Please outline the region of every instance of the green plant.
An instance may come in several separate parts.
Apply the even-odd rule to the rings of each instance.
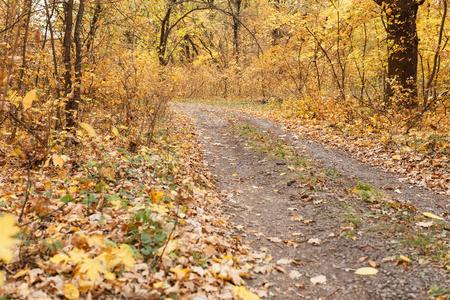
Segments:
[[[158,222],[152,220],[151,216],[153,212],[149,209],[137,211],[131,218],[131,225],[129,229],[127,244],[136,244],[137,248],[144,257],[152,257],[164,243],[168,237],[168,233],[163,230]]]
[[[442,287],[431,285],[433,286],[430,286],[428,293],[431,297],[436,297],[443,296],[447,294],[450,294],[450,288],[440,288]]]
[[[373,203],[374,202],[378,202],[381,198],[381,193],[379,190],[368,183],[364,182],[358,182],[354,189],[353,190],[359,197],[361,199],[365,202]]]

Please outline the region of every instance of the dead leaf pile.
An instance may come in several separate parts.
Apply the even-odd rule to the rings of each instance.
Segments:
[[[244,287],[243,277],[250,275],[243,265],[247,252],[229,233],[231,225],[218,208],[220,204],[219,197],[212,190],[213,184],[203,164],[199,145],[193,128],[184,116],[172,117],[171,127],[162,128],[164,132],[148,147],[139,147],[135,153],[129,147],[129,142],[118,129],[106,131],[82,122],[75,138],[84,145],[75,150],[56,143],[41,161],[36,161],[29,177],[20,149],[15,149],[6,144],[0,158],[4,165],[0,172],[1,212],[19,216],[24,212],[19,223],[22,246],[14,248],[14,254],[2,247],[12,247],[18,241],[10,237],[18,232],[9,231],[9,238],[0,232],[1,253],[12,253],[0,256],[7,264],[5,270],[6,278],[0,292],[14,298],[29,299],[58,297],[62,299],[97,298],[105,294],[144,299],[155,299],[175,296],[181,299],[194,296],[227,299],[260,299]],[[25,197],[28,202],[23,206]]]

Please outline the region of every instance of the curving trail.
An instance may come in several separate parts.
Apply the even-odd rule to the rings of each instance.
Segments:
[[[339,151],[330,150],[312,141],[298,139],[294,133],[286,131],[268,120],[229,111],[219,107],[190,104],[175,104],[174,109],[193,118],[203,147],[205,163],[209,166],[216,179],[216,184],[225,199],[223,209],[229,214],[235,229],[232,233],[248,244],[249,252],[261,251],[267,254],[263,259],[255,255],[254,261],[250,261],[252,278],[247,283],[265,299],[426,299],[432,286],[442,289],[450,286],[450,281],[445,269],[446,260],[444,251],[436,243],[436,255],[431,255],[420,242],[426,237],[435,237],[443,243],[450,244],[450,219],[440,221],[425,219],[421,213],[427,211],[443,217],[450,211],[450,203],[448,197],[436,195],[427,190],[401,183],[394,176],[367,166]],[[353,273],[357,268],[374,266],[379,272],[373,276],[364,276]],[[399,260],[400,255],[411,258],[410,262]],[[325,277],[326,282],[313,284],[314,279],[320,280]]]

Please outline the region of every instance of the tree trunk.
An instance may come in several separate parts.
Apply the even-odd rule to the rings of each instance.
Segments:
[[[242,0],[235,0],[231,3],[234,4],[230,7],[232,7],[233,21],[233,54],[237,61],[239,60],[240,46],[239,34],[240,28],[240,16],[241,10]]]
[[[161,65],[165,66],[168,62],[165,57],[167,47],[167,43],[170,31],[170,19],[173,7],[175,5],[176,1],[177,0],[169,0],[166,12],[164,18],[162,19],[160,32],[159,43],[157,51],[158,51],[158,57]]]
[[[71,127],[68,125],[72,124],[73,120],[71,120],[71,113],[73,101],[71,71],[72,64],[71,61],[72,33],[73,23],[73,0],[67,0],[64,4],[64,8],[65,18],[64,20],[65,30],[63,42],[63,63],[65,68],[64,77],[64,94],[68,99],[65,107],[66,111],[66,127]]]
[[[75,50],[75,63],[74,67],[75,71],[75,83],[73,97],[69,99],[66,105],[66,115],[67,127],[75,127],[75,119],[77,115],[79,104],[81,101],[81,81],[82,75],[81,71],[82,67],[82,52],[81,31],[82,21],[84,12],[85,4],[85,0],[80,0],[74,32]]]
[[[383,1],[379,0],[375,0],[376,3],[385,8],[387,20],[387,24],[386,29],[387,33],[388,55],[388,80],[385,95],[385,100],[388,107],[394,103],[405,108],[415,108],[418,104],[417,74],[418,54],[418,46],[419,40],[417,36],[416,24],[416,20],[418,8],[425,0],[389,0]]]

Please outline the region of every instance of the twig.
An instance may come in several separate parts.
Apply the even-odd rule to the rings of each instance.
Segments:
[[[39,136],[37,133],[36,133],[30,128],[21,120],[10,111],[8,111],[9,115],[10,116],[17,122],[25,128],[29,132],[45,147],[47,147],[47,146],[44,142]]]
[[[156,255],[155,257],[150,264],[149,267],[150,270],[154,268],[160,260],[162,256],[163,256],[168,245],[176,229],[178,224],[178,220],[179,206],[180,206],[178,202],[177,208],[175,222],[174,227],[169,235],[167,239],[167,243],[165,245],[161,254],[162,255]]]
[[[65,202],[64,204],[50,212],[44,215],[40,216],[39,215],[39,220],[42,220],[47,217],[51,215],[57,211],[62,209],[63,207],[67,205]],[[35,220],[22,224],[17,225],[20,227],[22,227],[28,225],[36,221],[37,220]]]
[[[29,196],[29,191],[31,187],[31,179],[30,181],[31,173],[31,160],[28,160],[27,177],[27,186],[26,190],[24,203],[19,217],[19,224],[22,220],[22,218]]]

